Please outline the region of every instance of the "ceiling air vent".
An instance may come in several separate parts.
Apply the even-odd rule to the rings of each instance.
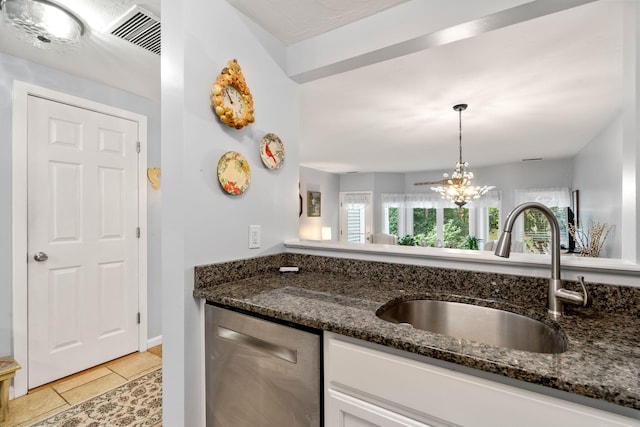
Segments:
[[[114,22],[108,29],[111,34],[152,52],[159,55],[161,54],[161,24],[159,18],[138,6],[135,6],[128,11]]]

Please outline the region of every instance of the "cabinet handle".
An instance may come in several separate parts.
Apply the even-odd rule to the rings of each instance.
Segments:
[[[234,331],[218,325],[217,328],[218,336],[225,339],[243,344],[256,350],[295,364],[297,363],[297,351],[248,335]]]

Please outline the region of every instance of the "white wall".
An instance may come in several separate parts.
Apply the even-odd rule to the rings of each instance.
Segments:
[[[607,239],[600,256],[611,258],[621,258],[621,236],[622,165],[622,117],[619,116],[575,156],[573,160],[574,165],[573,188],[579,190],[579,213],[582,226],[587,225],[590,220],[616,226]]]
[[[299,168],[300,178],[300,193],[302,197],[302,214],[299,218],[299,238],[305,240],[321,240],[321,228],[328,225],[332,230],[332,241],[338,241],[339,223],[339,203],[340,175],[300,166]],[[307,217],[307,191],[317,191],[321,192],[321,217]]]
[[[12,247],[11,234],[12,220],[11,216],[12,134],[12,105],[13,81],[18,80],[134,112],[147,116],[148,122],[148,163],[152,166],[160,166],[160,106],[157,102],[95,82],[81,78],[0,52],[0,201],[0,235],[4,237],[0,239],[0,355],[12,354]],[[153,190],[148,186],[148,304],[149,338],[162,336],[161,318],[160,257],[159,251],[160,227],[161,192]]]
[[[162,244],[163,320],[163,375],[166,386],[163,397],[163,424],[171,426],[204,426],[203,318],[201,300],[193,298],[193,266],[282,252],[284,241],[298,236],[298,86],[287,77],[271,54],[278,53],[278,43],[242,17],[226,0],[201,0],[188,2],[162,2],[163,31],[162,62],[162,110],[163,190]],[[211,85],[230,59],[238,59],[254,97],[256,122],[240,130],[232,129],[221,123],[211,108],[209,97]],[[251,185],[242,196],[231,196],[224,193],[217,182],[216,167],[219,158],[228,150],[238,151],[248,159],[252,170]],[[259,153],[259,141],[268,132],[277,133],[285,145],[286,158],[281,169],[273,171],[263,167]],[[262,248],[248,250],[248,227],[251,223],[262,226]]]
[[[621,229],[624,233],[621,237],[622,259],[635,263],[640,263],[640,216],[639,212],[640,202],[640,126],[640,61],[640,5],[636,2],[625,2],[623,25],[623,90],[623,101],[622,124],[623,128],[622,149],[622,190]]]
[[[340,174],[340,192],[359,191],[373,191],[375,184],[375,173],[350,173],[346,174]]]

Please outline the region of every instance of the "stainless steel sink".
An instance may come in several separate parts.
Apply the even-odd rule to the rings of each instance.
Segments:
[[[380,318],[390,322],[402,324],[409,324],[415,328],[456,338],[473,340],[494,346],[539,353],[561,353],[567,350],[567,339],[563,333],[542,322],[517,314],[497,309],[462,303],[422,299],[399,302],[387,307],[381,307],[376,314]]]

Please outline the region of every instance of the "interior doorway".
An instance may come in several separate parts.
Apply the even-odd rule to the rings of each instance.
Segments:
[[[373,224],[372,192],[340,192],[340,225],[339,238],[340,242],[353,243],[371,243],[372,226]]]
[[[15,377],[14,395],[20,396],[33,386],[137,350],[147,350],[146,273],[146,238],[138,238],[146,229],[146,118],[138,114],[20,82],[15,82],[13,114],[13,322],[14,356],[24,368]],[[32,304],[38,299],[43,314],[34,316]],[[35,342],[35,329],[47,329]],[[34,358],[32,349],[39,346],[40,355]],[[47,211],[44,219],[32,214]],[[76,260],[68,258],[75,251]],[[39,122],[33,118],[40,113]],[[49,370],[54,373],[40,375]]]

